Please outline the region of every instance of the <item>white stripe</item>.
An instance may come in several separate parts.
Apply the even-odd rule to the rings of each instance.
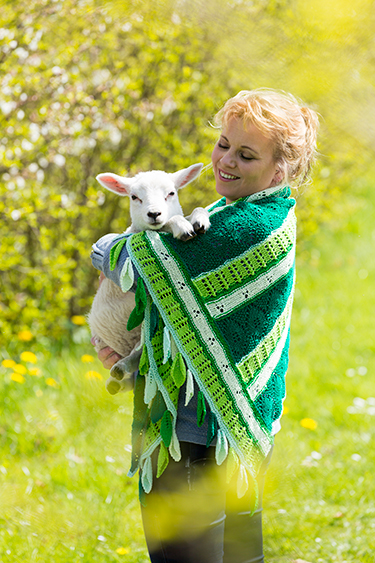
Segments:
[[[250,247],[244,252],[240,255],[233,259],[227,261],[215,269],[204,272],[193,278],[193,281],[196,282],[203,278],[204,278],[213,273],[222,271],[223,267],[225,267],[242,259],[246,259],[250,254],[253,254],[256,249],[267,245],[268,242],[276,238],[285,231],[293,229],[293,243],[295,239],[295,233],[296,219],[295,215],[294,208],[291,208],[281,226],[271,233],[267,238],[260,242]]]
[[[272,268],[254,280],[250,280],[247,284],[233,291],[225,297],[222,297],[208,303],[206,305],[212,317],[217,318],[224,316],[232,311],[238,306],[244,304],[256,296],[266,289],[268,289],[278,281],[282,277],[288,273],[294,264],[295,249],[292,247],[286,256],[277,264]]]
[[[176,290],[189,311],[196,330],[200,333],[205,342],[212,342],[210,350],[228,387],[232,392],[236,407],[240,411],[253,435],[258,443],[266,456],[270,448],[269,438],[267,434],[260,426],[253,413],[248,401],[244,395],[242,387],[237,380],[236,374],[232,369],[224,349],[218,341],[203,313],[194,295],[179,268],[178,264],[170,254],[157,233],[147,230],[146,235],[158,255],[163,255],[163,264],[168,272]],[[203,392],[205,388],[194,365],[189,358],[185,358],[189,368],[194,374],[198,384]],[[165,323],[168,319],[162,308],[156,293],[151,292]],[[181,352],[185,357],[183,348],[173,328],[167,323]],[[205,395],[211,409],[216,413],[218,412],[211,398]],[[226,432],[226,436],[232,441],[233,437]],[[236,452],[242,457],[241,453],[236,447]]]

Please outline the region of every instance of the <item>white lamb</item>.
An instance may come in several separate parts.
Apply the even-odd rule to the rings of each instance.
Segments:
[[[172,233],[175,238],[187,240],[208,229],[210,225],[208,213],[204,208],[196,208],[189,217],[184,218],[181,206],[178,199],[177,191],[187,185],[198,176],[202,168],[203,164],[195,164],[187,168],[171,174],[161,171],[140,172],[133,178],[122,177],[111,173],[98,174],[97,179],[106,189],[130,198],[130,214],[132,223],[124,233],[134,233],[149,229]],[[112,394],[131,387],[132,372],[136,370],[141,352],[139,344],[141,329],[138,327],[129,332],[126,327],[129,316],[135,305],[135,294],[130,291],[125,293],[111,280],[104,278],[96,294],[88,318],[90,329],[95,339],[97,352],[108,345],[124,357],[111,368],[110,377],[107,381],[106,388]]]

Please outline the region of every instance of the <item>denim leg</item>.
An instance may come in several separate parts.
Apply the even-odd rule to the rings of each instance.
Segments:
[[[226,515],[224,539],[224,559],[223,563],[264,563],[263,548],[262,523],[262,499],[266,472],[271,459],[272,449],[270,453],[263,463],[257,478],[258,490],[258,508],[252,516],[251,510],[255,503],[254,490],[250,488],[242,499],[238,499],[236,489],[231,487],[228,489],[226,499]]]
[[[146,496],[146,507],[142,507],[142,517],[146,539],[152,563],[223,563],[223,550],[225,491],[221,478],[222,473],[217,466],[214,457],[214,449],[199,445],[181,442],[182,458],[177,464],[172,459],[161,477],[154,480],[153,490]]]

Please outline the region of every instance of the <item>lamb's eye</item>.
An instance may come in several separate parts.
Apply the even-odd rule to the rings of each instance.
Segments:
[[[131,195],[131,198],[133,201],[137,200],[141,201],[137,196],[133,195]]]
[[[167,200],[168,198],[175,195],[175,192],[173,191],[171,191],[165,199]]]

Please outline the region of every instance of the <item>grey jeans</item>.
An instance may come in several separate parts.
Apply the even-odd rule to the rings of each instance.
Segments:
[[[242,499],[237,499],[236,488],[228,490],[225,480],[225,470],[216,464],[214,452],[215,448],[185,442],[181,442],[182,459],[177,463],[172,460],[160,478],[154,479],[153,490],[145,496],[146,505],[142,507],[142,518],[151,563],[263,563],[262,512],[262,496],[266,471],[271,459],[272,451],[265,461],[257,478],[259,499],[257,510],[251,515],[254,504],[254,490],[249,490]]]

